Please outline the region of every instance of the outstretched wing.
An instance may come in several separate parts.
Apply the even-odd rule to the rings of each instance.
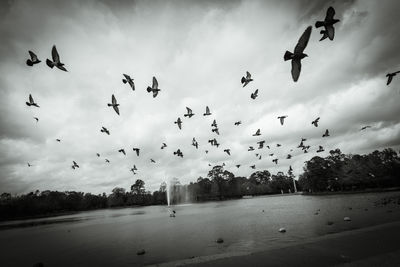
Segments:
[[[300,38],[294,50],[295,54],[302,53],[306,47],[308,43],[311,34],[312,28],[312,26],[309,26],[304,32]]]
[[[247,70],[246,73],[246,79],[251,79],[251,75]]]
[[[393,78],[393,76],[388,74],[387,77],[388,77],[387,84],[388,86],[390,84]]]
[[[190,108],[186,107],[188,115],[189,114],[193,113],[192,112],[192,110]]]
[[[31,51],[28,51],[30,55],[31,59],[33,62],[38,61],[38,58],[36,54]]]
[[[210,110],[208,106],[206,106],[206,114],[209,114],[210,112]]]
[[[291,71],[292,77],[295,82],[297,81],[300,75],[301,69],[301,60],[299,59],[292,59],[292,67]]]
[[[158,95],[158,91],[160,90],[153,90],[153,98],[154,98]]]
[[[115,105],[117,104],[117,102],[115,97],[112,93],[112,104]]]
[[[282,117],[284,116],[280,117],[280,122],[282,126],[284,123],[284,117]]]
[[[114,105],[113,108],[118,115],[120,115],[118,106]]]
[[[52,52],[52,56],[53,62],[60,62],[60,58],[55,45],[53,45]]]
[[[325,27],[327,32],[327,34],[330,40],[333,40],[334,38],[335,33],[335,29],[334,29],[333,25],[330,25]]]
[[[333,7],[331,5],[327,10],[325,21],[330,20],[332,20],[335,14],[335,11]]]
[[[157,79],[153,76],[152,90],[153,89],[158,89],[158,83]]]
[[[29,97],[29,101],[30,103],[34,103],[34,101],[32,96],[30,93]]]

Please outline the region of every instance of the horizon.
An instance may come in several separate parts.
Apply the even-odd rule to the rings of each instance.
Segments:
[[[0,2],[0,32],[3,37],[0,53],[1,110],[0,115],[0,191],[18,195],[37,190],[90,192],[94,194],[109,193],[115,187],[130,188],[137,178],[143,180],[147,190],[155,192],[167,178],[177,177],[183,185],[206,176],[211,166],[226,164],[226,169],[235,175],[247,177],[255,171],[286,172],[291,165],[296,178],[301,173],[305,161],[315,156],[327,157],[330,150],[338,148],[345,154],[364,154],[390,147],[398,153],[400,146],[399,76],[395,77],[390,85],[386,85],[386,73],[400,70],[398,47],[400,23],[397,19],[400,7],[396,1],[304,1],[206,1],[201,3],[194,1],[91,1],[82,3],[40,0]],[[290,62],[282,60],[286,50],[292,51],[304,30],[313,25],[299,81],[293,82],[290,72]],[[335,26],[335,40],[320,40],[319,30],[314,27],[315,21],[324,19],[328,6],[333,6],[340,21]],[[54,44],[68,72],[46,66],[46,58],[50,58]],[[155,98],[145,90],[151,85],[153,76],[157,78],[161,90]],[[28,49],[37,54],[42,63],[30,67],[24,62],[29,58]],[[120,104],[118,116],[109,106],[113,93]],[[250,71],[254,80],[244,88],[239,79]],[[122,82],[124,72],[134,79],[135,91]],[[297,147],[302,137],[307,138],[306,144],[312,146],[307,154]],[[41,108],[25,106],[30,93]],[[266,140],[271,149],[257,149],[256,141]],[[221,134],[215,134],[210,126],[215,118]],[[217,148],[207,142],[214,137],[222,144]],[[191,118],[184,117],[187,106],[196,114]],[[184,153],[183,159],[172,154],[179,148]],[[174,122],[179,116],[183,122],[181,131]],[[193,136],[199,142],[199,150],[191,145]],[[283,126],[276,117],[288,114]],[[110,130],[110,136],[100,132],[102,125]],[[256,100],[249,97],[256,89],[260,89]],[[203,116],[206,106],[210,107],[211,116]],[[318,128],[310,123],[321,116]],[[134,164],[139,169],[136,176],[130,170]],[[72,170],[72,161],[76,161],[81,168]],[[141,148],[139,158],[133,150],[133,146]],[[322,138],[325,129],[329,129],[330,137]],[[320,144],[326,150],[321,153],[316,152]],[[262,136],[252,136],[259,128]],[[168,145],[164,150],[159,149],[164,142]],[[254,153],[263,153],[259,161]],[[242,125],[235,126],[234,121],[242,121]],[[254,152],[247,151],[249,146],[254,146]],[[126,156],[117,151],[125,148]],[[222,150],[230,148],[231,156]],[[271,161],[279,157],[278,165]],[[359,130],[368,124],[371,128]],[[292,159],[285,159],[290,152]],[[255,163],[256,170],[249,168]]]

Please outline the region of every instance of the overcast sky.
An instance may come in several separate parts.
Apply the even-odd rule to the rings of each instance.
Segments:
[[[206,175],[211,165],[226,163],[226,168],[238,176],[249,176],[253,171],[249,166],[255,164],[258,170],[268,169],[272,173],[287,171],[291,164],[297,176],[302,173],[304,162],[317,154],[318,144],[326,149],[320,156],[326,156],[330,149],[338,148],[347,153],[366,153],[387,147],[400,148],[400,76],[387,87],[385,73],[399,70],[400,5],[399,1],[309,1],[84,1],[25,1],[0,1],[0,3],[0,158],[0,192],[25,193],[34,190],[75,190],[95,193],[110,192],[116,186],[128,188],[139,178],[145,181],[147,190],[157,190],[164,180],[176,176],[184,184]],[[293,82],[290,72],[291,64],[282,59],[286,50],[292,51],[300,36],[309,25],[314,25],[298,82]],[[320,35],[314,24],[318,20],[323,20],[330,4],[337,10],[336,39],[319,42]],[[51,47],[55,44],[68,72],[48,68],[44,61],[51,56]],[[162,91],[155,99],[146,90],[155,75]],[[34,67],[27,67],[28,50],[34,51],[42,62]],[[263,139],[272,148],[247,152],[248,147]],[[123,72],[132,76],[136,85],[135,92],[122,82]],[[113,93],[120,104],[120,117],[108,105]],[[296,148],[302,137],[307,138],[306,144],[311,146],[308,155]],[[255,80],[244,88],[239,81],[247,70]],[[30,92],[41,108],[25,106]],[[217,120],[220,136],[210,131],[213,119]],[[182,116],[190,106],[195,114],[190,120]],[[221,145],[213,148],[206,141],[215,137]],[[283,127],[276,117],[281,115],[289,115]],[[173,123],[179,116],[183,120],[182,131]],[[253,101],[249,95],[259,88],[259,97]],[[179,147],[183,153],[184,159],[172,155]],[[310,124],[317,117],[321,117],[318,129]],[[142,148],[140,158],[133,153],[132,147]],[[199,143],[198,151],[190,143],[194,136]],[[110,129],[110,136],[100,132],[102,125]],[[210,107],[212,115],[204,118],[206,104]],[[129,171],[134,163],[139,170],[135,176]],[[71,168],[73,159],[81,166],[75,170]],[[329,129],[331,137],[322,138],[325,129]],[[251,136],[259,127],[262,135],[258,137]],[[126,156],[117,152],[121,147],[128,151]],[[359,131],[363,125],[372,125],[370,129]],[[163,150],[159,149],[164,141],[169,146]],[[271,160],[277,157],[280,163],[276,166]],[[241,120],[243,125],[233,126],[236,120]],[[222,151],[231,148],[231,157]],[[259,161],[254,154],[261,153],[263,158]],[[285,159],[288,153],[293,155],[291,160]],[[32,117],[39,117],[38,124]]]

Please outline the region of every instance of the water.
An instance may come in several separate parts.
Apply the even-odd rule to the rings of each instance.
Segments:
[[[177,213],[175,218],[169,217],[167,206],[157,206],[133,208],[99,210],[49,218],[0,223],[0,240],[1,266],[30,266],[37,262],[43,262],[47,266],[137,266],[223,253],[238,253],[278,247],[308,239],[312,237],[369,226],[392,221],[400,220],[400,205],[394,204],[383,206],[374,206],[375,202],[385,197],[399,196],[400,192],[320,196],[283,195],[217,202],[173,206]],[[146,249],[146,254],[142,256],[135,255],[141,249]],[[219,245],[214,241],[221,236],[225,242]],[[277,231],[284,226],[288,232],[282,234]],[[348,216],[353,220],[349,222],[343,221],[344,216]],[[327,225],[327,221],[333,221],[334,225]],[[314,215],[319,208],[319,214]],[[25,225],[37,226],[21,227]]]

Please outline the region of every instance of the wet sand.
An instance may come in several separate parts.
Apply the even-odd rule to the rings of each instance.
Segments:
[[[347,231],[313,238],[305,242],[300,242],[294,245],[284,246],[277,248],[245,254],[227,254],[195,258],[187,260],[166,263],[153,266],[400,266],[400,221],[360,229]]]

